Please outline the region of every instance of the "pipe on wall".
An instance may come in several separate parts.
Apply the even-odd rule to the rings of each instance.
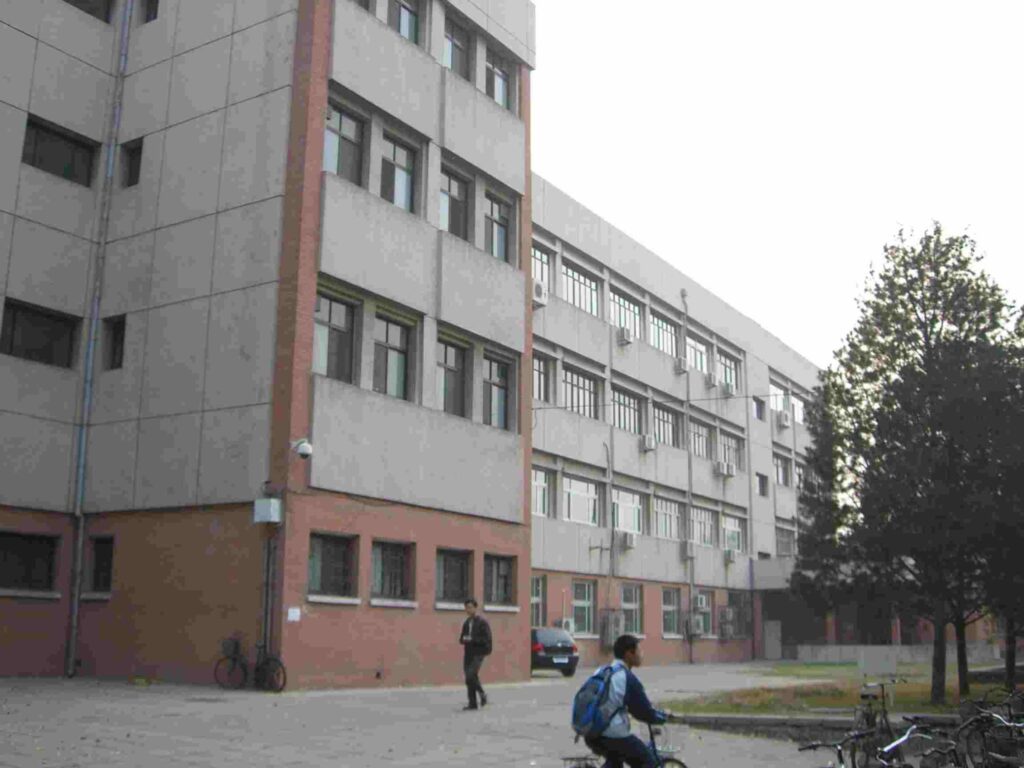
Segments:
[[[683,441],[689,441],[690,433],[691,371],[687,364],[685,375],[685,395],[683,415]],[[692,478],[693,469],[692,452],[692,446],[686,444],[687,464],[687,503],[685,524],[688,529],[693,501]],[[688,311],[687,290],[681,289],[680,294],[683,307],[682,337],[683,353],[684,361],[687,356],[688,330]],[[695,559],[690,559],[687,564],[689,588],[690,609],[687,613],[688,620],[692,621],[692,607],[694,603],[695,575]],[[685,629],[688,642],[688,660],[690,664],[694,664],[694,636],[689,625]]]

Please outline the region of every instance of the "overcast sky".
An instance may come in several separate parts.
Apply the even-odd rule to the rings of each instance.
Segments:
[[[986,256],[985,267],[1018,303],[1024,300],[1024,255],[1019,235],[1024,195],[1024,4],[1007,0],[836,2],[829,0],[650,0],[633,4],[601,0],[537,0],[537,68],[533,78],[533,169],[751,318],[818,365],[827,365],[856,317],[855,303],[870,268],[901,227],[920,232],[938,218],[948,232],[967,230]]]

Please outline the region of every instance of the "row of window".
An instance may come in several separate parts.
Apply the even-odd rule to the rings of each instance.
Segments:
[[[63,0],[68,4],[106,23],[111,23],[111,12],[114,0]],[[139,0],[139,23],[143,24],[151,22],[157,19],[159,14],[159,0]]]
[[[307,594],[311,596],[349,598],[359,598],[359,537],[317,533],[310,536]],[[371,598],[411,601],[416,600],[416,545],[412,543],[374,540],[371,549],[371,582],[369,592]],[[474,552],[470,551],[438,548],[435,554],[435,598],[437,602],[458,603],[475,596],[472,589]],[[510,606],[516,604],[515,582],[516,558],[489,554],[484,554],[484,604]]]
[[[57,563],[59,538],[54,536],[18,534],[0,531],[0,589],[27,591],[54,592],[56,587]],[[86,553],[86,573],[85,591],[97,593],[109,593],[112,588],[114,541],[111,536],[90,537]]]

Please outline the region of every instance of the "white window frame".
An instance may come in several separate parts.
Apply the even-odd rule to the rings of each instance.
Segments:
[[[723,549],[733,550],[742,553],[746,551],[745,543],[746,537],[746,523],[745,519],[726,514],[722,514],[722,536],[721,540]]]
[[[709,360],[710,352],[708,344],[689,335],[686,340],[686,354],[687,366],[702,373],[708,373],[710,369],[709,366]]]
[[[612,508],[613,528],[623,532],[639,534],[643,533],[643,524],[645,501],[644,495],[630,490],[613,487],[612,492]]]
[[[598,483],[588,480],[564,475],[563,480],[564,519],[584,525],[597,526],[600,520],[600,487]],[[580,514],[580,508],[583,504],[587,507],[585,514]],[[588,486],[592,493],[584,493],[582,486]],[[577,498],[577,503],[573,505],[573,498]]]
[[[659,538],[673,540],[679,540],[681,536],[683,503],[659,497],[654,497],[652,517],[652,536]]]
[[[689,523],[687,527],[688,539],[701,546],[717,547],[717,511],[703,507],[691,506],[689,510]]]
[[[625,617],[624,626],[624,631],[629,634],[638,635],[644,635],[643,606],[643,586],[639,583],[626,582],[621,584],[620,594],[621,598],[621,608]],[[630,621],[630,616],[634,617],[635,621]],[[626,599],[629,593],[629,600]]]
[[[572,580],[572,602],[574,629],[576,634],[590,635],[594,633],[594,610],[596,603],[596,580]],[[587,618],[585,623],[576,620],[577,610],[584,610]],[[585,587],[586,595],[584,599],[577,598],[577,586]]]
[[[531,471],[531,513],[538,517],[551,517],[553,505],[552,485],[553,473],[543,468],[533,467]]]
[[[680,625],[680,617],[682,613],[680,609],[681,601],[681,590],[677,587],[663,587],[661,591],[662,593],[662,637],[678,637],[682,635],[682,628]],[[670,631],[666,629],[666,621],[670,615],[673,617],[674,629]],[[665,597],[669,597],[668,601]]]
[[[532,575],[531,580],[530,615],[531,623],[531,627],[535,628],[545,626],[547,611],[547,603],[546,596],[547,588],[546,575]]]

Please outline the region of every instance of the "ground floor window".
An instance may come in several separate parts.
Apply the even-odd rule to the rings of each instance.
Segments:
[[[636,584],[622,584],[622,609],[625,617],[624,632],[631,634],[643,634],[643,624],[642,585]]]
[[[696,634],[703,635],[713,635],[713,612],[714,596],[713,592],[706,590],[699,590],[694,597],[694,603],[692,616],[695,624]]]
[[[341,597],[355,597],[357,593],[356,586],[356,537],[319,534],[311,534],[310,539],[310,548],[308,566],[308,594]]]
[[[372,565],[373,577],[372,596],[380,598],[411,600],[414,596],[413,573],[413,545],[409,544],[385,542],[373,542]]]
[[[515,579],[515,558],[485,555],[485,603],[496,605],[515,605],[514,583]]]
[[[25,535],[10,533],[0,533],[0,588],[7,589],[42,591],[53,591],[56,564],[57,538],[49,536]]]
[[[542,627],[546,625],[547,615],[546,595],[547,587],[546,576],[533,576],[531,579],[531,627]]]
[[[463,551],[443,550],[438,550],[436,564],[436,600],[443,602],[456,602],[461,603],[470,597],[470,587],[472,570],[471,565],[471,553]]]
[[[90,591],[97,593],[109,593],[112,588],[113,551],[114,541],[112,537],[92,537],[90,550],[89,587]]]
[[[662,588],[662,603],[663,635],[668,636],[681,634],[679,623],[680,590],[677,588]]]
[[[594,608],[596,600],[596,581],[573,581],[573,622],[576,633],[587,634],[594,634]]]

